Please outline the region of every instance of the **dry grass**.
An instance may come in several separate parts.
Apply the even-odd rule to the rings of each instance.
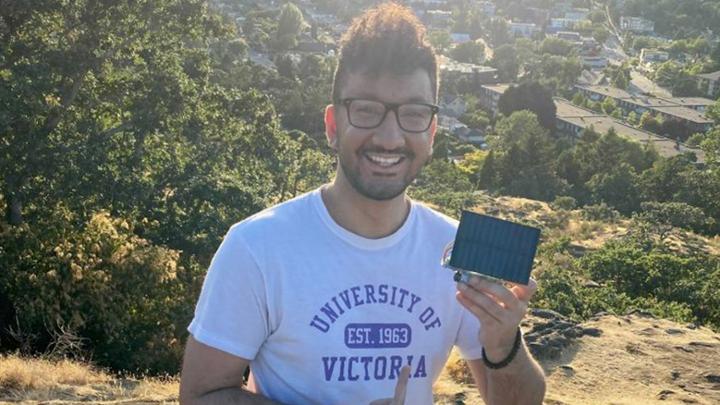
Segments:
[[[148,378],[142,379],[118,378],[86,364],[65,360],[51,360],[39,358],[26,358],[15,355],[0,356],[0,402],[5,401],[43,402],[48,401],[70,403],[79,401],[106,402],[110,403],[127,402],[162,403],[176,401],[179,388],[177,379]]]

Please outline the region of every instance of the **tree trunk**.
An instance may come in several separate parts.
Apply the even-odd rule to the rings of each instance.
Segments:
[[[22,202],[20,198],[17,194],[11,192],[8,199],[8,204],[6,208],[6,220],[9,224],[14,226],[22,224],[24,222],[22,214]]]

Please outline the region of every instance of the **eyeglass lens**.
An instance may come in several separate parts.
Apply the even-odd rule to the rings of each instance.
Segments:
[[[350,124],[356,127],[370,129],[379,126],[386,114],[386,106],[381,102],[370,100],[353,100],[348,107],[349,109]],[[408,103],[400,105],[397,110],[397,118],[399,126],[404,130],[414,132],[421,132],[427,130],[431,122],[433,115],[433,111],[430,106],[419,104]]]

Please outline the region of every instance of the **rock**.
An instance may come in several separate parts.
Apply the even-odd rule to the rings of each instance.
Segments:
[[[634,343],[629,343],[625,346],[625,350],[629,353],[635,355],[647,355],[641,349],[640,351],[639,345]]]
[[[675,348],[686,352],[688,353],[692,353],[695,351],[691,348],[690,348],[683,346],[675,346]]]
[[[560,319],[565,318],[565,317],[555,311],[544,309],[533,308],[529,310],[530,314],[534,316],[546,319]]]
[[[652,313],[652,312],[645,310],[636,308],[631,310],[626,313],[626,315],[631,315],[635,314],[636,315],[645,317],[656,318]]]
[[[559,367],[563,372],[565,376],[573,376],[575,375],[575,371],[573,367],[569,365],[560,365]]]
[[[651,335],[655,335],[656,333],[655,329],[651,328],[647,328],[643,329],[636,333],[647,336]]]
[[[680,372],[675,370],[672,371],[671,372],[671,378],[672,380],[676,380],[680,377]]]
[[[681,330],[683,329],[673,328],[669,328],[665,330],[666,333],[672,335],[685,334],[685,331]]]
[[[587,280],[589,281],[585,282],[583,286],[587,288],[600,288],[601,286],[600,284],[592,280]]]
[[[717,344],[709,342],[692,341],[688,343],[690,346],[701,347],[713,348],[718,346]]]
[[[693,323],[689,323],[689,324],[685,326],[689,329],[697,329],[697,324]]]
[[[583,328],[583,335],[586,335],[594,337],[598,337],[602,335],[602,331],[598,328],[592,327],[588,328]]]
[[[720,374],[705,373],[703,376],[708,382],[715,383],[720,383]]]
[[[675,393],[674,391],[665,389],[667,390],[663,390],[657,394],[657,398],[660,400],[664,400],[667,399],[668,396]]]

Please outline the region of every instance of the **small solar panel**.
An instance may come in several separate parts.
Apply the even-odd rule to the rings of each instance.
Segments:
[[[453,269],[469,271],[512,282],[527,285],[539,241],[540,229],[468,211],[463,211],[452,250],[451,256],[448,264]]]

